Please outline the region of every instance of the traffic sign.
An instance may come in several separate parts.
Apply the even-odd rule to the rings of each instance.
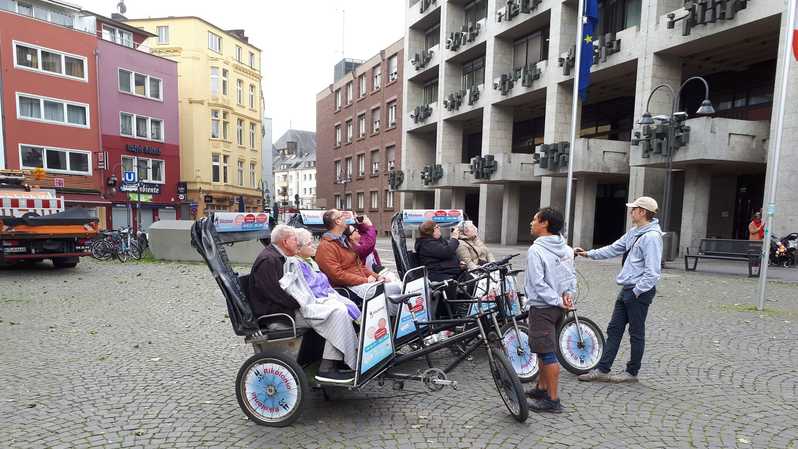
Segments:
[[[137,172],[133,171],[125,171],[123,174],[123,181],[126,183],[136,183],[137,181]]]

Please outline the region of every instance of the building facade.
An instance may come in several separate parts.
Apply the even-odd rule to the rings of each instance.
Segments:
[[[310,209],[318,207],[317,196],[317,172],[316,165],[317,159],[316,134],[312,132],[289,129],[274,143],[273,156],[273,177],[275,181],[274,192],[276,192],[274,199],[279,202],[281,207],[286,208]]]
[[[263,211],[260,179],[261,169],[262,134],[261,51],[250,43],[243,30],[224,30],[197,17],[168,17],[126,20],[128,24],[141,28],[155,35],[145,42],[153,54],[178,61],[180,131],[181,141],[180,149],[181,181],[186,184],[189,206],[184,208],[186,218],[200,216],[215,210],[238,211]]]
[[[272,118],[263,116],[263,133],[261,161],[261,182],[263,193],[265,207],[270,209],[275,198],[274,173],[273,160],[274,157],[273,144]]]
[[[671,86],[686,117],[680,116],[680,144],[671,153],[671,207],[666,219],[675,251],[696,246],[702,237],[743,238],[752,213],[762,207],[766,162],[773,126],[773,99],[778,97],[777,74],[786,62],[781,56],[784,2],[722,2],[723,13],[703,12],[695,2],[623,0],[599,2],[599,19],[593,43],[591,78],[587,101],[578,103],[576,142],[569,142],[570,134],[577,17],[577,2],[480,0],[470,2],[439,0],[409,0],[407,9],[405,47],[413,62],[404,68],[405,127],[402,159],[403,181],[397,188],[406,193],[408,207],[462,207],[479,226],[486,241],[510,244],[529,240],[528,222],[536,209],[545,205],[564,209],[568,159],[573,158],[575,176],[571,238],[575,245],[590,247],[611,242],[625,230],[625,201],[646,193],[663,204],[668,160],[661,127],[675,102],[661,83]],[[777,235],[792,232],[798,209],[790,192],[798,185],[798,166],[793,149],[798,141],[798,128],[786,125],[779,181],[779,220],[774,231]],[[705,77],[715,112],[704,117],[696,114],[704,99],[704,85],[693,76]],[[798,94],[798,70],[793,70],[788,85],[791,98]],[[786,123],[798,121],[798,102],[792,100]],[[647,129],[637,123],[647,111],[656,123]]]
[[[55,2],[11,2],[0,2],[0,84],[2,92],[4,168],[32,171],[38,168],[45,171],[44,177],[30,182],[43,188],[51,188],[64,197],[67,207],[83,207],[102,220],[110,203],[104,196],[103,182],[104,178],[99,129],[97,70],[94,54],[97,45],[95,20],[92,16],[88,21],[78,8]]]
[[[334,83],[317,94],[316,106],[318,145],[318,163],[323,169],[318,172],[318,206],[326,208],[334,207],[368,215],[381,234],[387,234],[390,230],[391,217],[399,209],[398,196],[389,186],[390,171],[401,169],[402,147],[403,76],[406,72],[404,41],[399,40],[366,61],[345,60],[336,67]],[[338,70],[343,66],[350,70]]]

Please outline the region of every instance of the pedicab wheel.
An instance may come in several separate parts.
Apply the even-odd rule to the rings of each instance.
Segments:
[[[506,407],[517,421],[521,422],[525,422],[528,417],[529,411],[524,392],[523,387],[511,364],[503,350],[490,346],[488,348],[493,358],[489,357],[489,363],[493,379],[499,393]]]
[[[605,340],[603,334],[598,326],[587,318],[579,317],[579,331],[573,316],[569,315],[557,330],[557,342],[556,353],[559,361],[564,368],[573,374],[580,375],[588,372],[597,366],[603,354]]]
[[[243,364],[238,373],[236,381],[236,393],[239,405],[248,418],[260,425],[276,427],[282,427],[290,425],[301,416],[306,400],[306,396],[310,389],[305,373],[296,362],[281,355],[270,353],[260,353],[251,357]]]
[[[538,360],[536,354],[531,351],[528,339],[528,329],[526,325],[518,324],[518,332],[516,333],[515,328],[512,323],[508,323],[502,329],[502,347],[515,372],[522,383],[530,382],[536,379],[539,371]]]

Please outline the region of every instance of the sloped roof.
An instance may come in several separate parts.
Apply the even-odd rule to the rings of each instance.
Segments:
[[[273,153],[273,166],[275,171],[285,170],[282,166],[287,163],[289,169],[305,168],[305,162],[316,160],[316,139],[315,132],[299,130],[289,129],[275,142],[272,149]],[[297,142],[297,153],[286,156],[282,156],[281,151],[288,147],[288,142]]]

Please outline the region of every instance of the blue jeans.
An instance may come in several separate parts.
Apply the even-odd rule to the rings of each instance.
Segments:
[[[601,372],[609,373],[618,352],[621,340],[627,324],[629,325],[631,352],[630,360],[627,364],[626,371],[633,375],[637,375],[641,366],[645,343],[645,322],[649,306],[653,300],[656,293],[656,287],[636,298],[631,287],[624,287],[618,295],[607,331],[607,339],[603,355],[597,367]]]

